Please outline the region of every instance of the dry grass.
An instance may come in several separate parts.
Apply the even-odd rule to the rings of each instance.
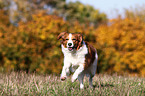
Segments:
[[[114,75],[115,76],[105,75],[95,75],[93,84],[94,82],[95,87],[94,89],[90,89],[88,83],[88,79],[85,78],[84,83],[85,81],[85,88],[82,90],[79,89],[79,82],[77,81],[73,83],[71,83],[70,78],[64,82],[62,82],[60,81],[58,76],[48,75],[44,75],[28,74],[24,73],[26,72],[22,72],[16,73],[17,72],[13,72],[8,74],[0,73],[0,95],[23,95],[27,95],[32,96],[30,95],[36,96],[41,95],[46,96],[44,95],[55,96],[101,96],[99,95],[104,96],[145,96],[145,78],[130,77],[126,77]]]

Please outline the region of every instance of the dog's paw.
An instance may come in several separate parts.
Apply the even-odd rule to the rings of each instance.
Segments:
[[[72,82],[75,82],[76,79],[71,79]]]
[[[80,84],[80,89],[84,89],[84,85],[82,84]]]
[[[73,82],[75,82],[77,78],[76,76],[73,76],[71,80]]]
[[[66,78],[66,76],[64,76],[59,78],[61,79],[59,80],[64,81]]]

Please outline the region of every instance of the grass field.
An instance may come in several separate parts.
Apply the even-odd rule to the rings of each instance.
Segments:
[[[17,73],[15,72],[13,72],[8,74],[2,73],[0,73],[0,96],[15,95],[24,96],[22,95],[29,96],[40,96],[38,95],[45,96],[145,96],[145,78],[133,77],[129,77],[113,75],[114,76],[106,75],[95,75],[93,83],[95,88],[90,90],[88,82],[88,78],[85,78],[84,82],[85,86],[85,87],[83,90],[79,89],[79,82],[77,81],[73,83],[72,84],[70,78],[68,78],[65,82],[61,82],[59,78],[59,76],[50,75],[26,74],[25,72],[21,72]]]

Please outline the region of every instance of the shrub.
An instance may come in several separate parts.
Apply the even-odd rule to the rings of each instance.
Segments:
[[[0,20],[0,71],[9,70],[13,69],[14,67],[15,66],[11,65],[12,61],[11,63],[8,58],[12,55],[9,54],[12,54],[6,51],[8,50],[12,50],[8,48],[12,47],[11,46],[9,43],[9,41],[13,41],[11,39],[11,33],[15,30],[14,26],[11,25],[9,21],[9,19],[7,15],[4,11],[0,10],[0,17],[1,15]]]
[[[63,19],[53,15],[46,15],[43,13],[39,13],[41,14],[34,15],[32,20],[26,23],[22,22],[19,23],[19,27],[17,29],[16,27],[14,31],[6,31],[6,33],[4,36],[4,38],[0,38],[4,41],[1,43],[5,44],[0,48],[2,51],[0,52],[3,52],[2,57],[5,57],[0,60],[5,62],[1,62],[2,64],[2,68],[4,68],[4,71],[16,70],[25,70],[29,72],[33,72],[35,71],[39,73],[60,73],[62,65],[63,55],[62,55],[59,41],[56,39],[59,33],[64,31],[73,32],[82,32],[84,28],[83,26],[80,26],[76,21],[75,24],[69,24],[63,20]]]
[[[98,72],[107,72],[111,73],[116,72],[122,74],[125,72],[135,75],[136,74],[140,74],[140,76],[145,76],[145,48],[144,50],[145,44],[145,24],[140,19],[136,18],[133,19],[129,18],[122,19],[118,18],[111,21],[109,25],[104,25],[100,26],[96,29],[91,26],[81,25],[77,22],[70,23],[65,21],[61,18],[54,15],[47,15],[43,13],[39,13],[32,16],[32,20],[25,23],[24,22],[20,22],[18,27],[14,27],[9,23],[8,18],[3,11],[0,11],[1,18],[0,19],[0,57],[0,71],[7,72],[13,70],[17,71],[22,70],[26,70],[27,72],[48,73],[54,73],[58,74],[61,71],[63,63],[63,54],[62,54],[59,41],[56,39],[59,33],[65,31],[73,33],[78,32],[83,33],[85,40],[90,42],[97,49],[99,57],[98,68]]]
[[[98,33],[97,36],[96,41],[99,42],[99,47],[101,51],[101,60],[99,64],[102,66],[102,71],[105,70],[109,70],[113,72],[123,73],[125,72],[134,74],[137,73],[142,74],[140,75],[145,76],[145,53],[145,38],[144,40],[145,32],[145,24],[139,19],[138,18],[134,19],[129,19],[127,18],[123,19],[117,18],[119,19],[112,20],[112,25],[108,26],[103,26],[99,27],[96,31]]]

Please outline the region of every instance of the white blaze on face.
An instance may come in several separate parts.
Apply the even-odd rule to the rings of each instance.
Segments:
[[[72,34],[70,33],[69,35],[69,39],[67,43],[67,48],[68,47],[73,47],[74,45],[72,39]],[[71,43],[73,45],[69,46],[68,44]]]
[[[69,36],[69,40],[67,42],[67,47],[69,51],[73,51],[73,47],[74,45],[72,39],[72,34],[70,32]]]

